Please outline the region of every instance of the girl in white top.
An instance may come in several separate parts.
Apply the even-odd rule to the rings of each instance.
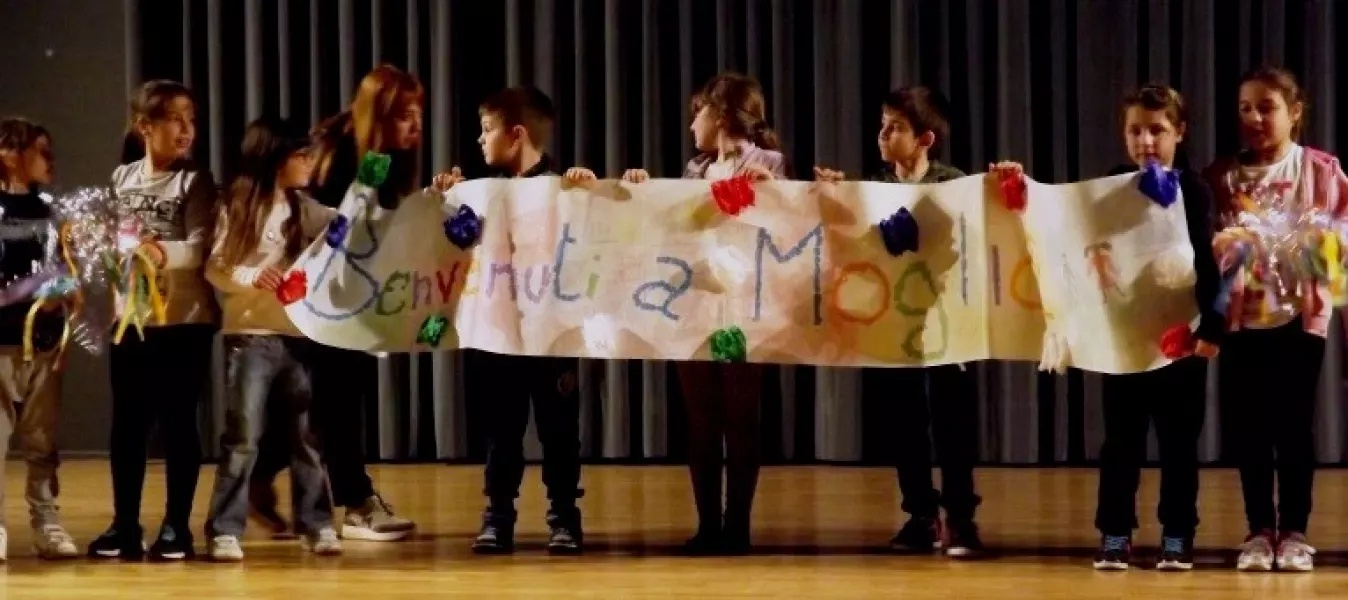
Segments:
[[[124,147],[123,163],[112,174],[116,213],[125,222],[139,222],[140,251],[156,265],[166,298],[164,323],[146,322],[143,339],[134,329],[110,349],[112,414],[110,458],[114,496],[114,524],[89,545],[90,557],[139,560],[145,552],[139,518],[149,430],[155,420],[164,434],[167,498],[164,522],[149,552],[155,560],[181,560],[191,555],[192,541],[188,528],[202,457],[196,410],[208,380],[217,318],[216,308],[202,274],[203,254],[208,249],[217,191],[211,173],[198,169],[190,160],[195,140],[195,106],[188,88],[174,81],[152,81],[145,84],[131,102],[132,119]],[[116,306],[121,310],[124,299],[119,292]]]
[[[206,278],[215,287],[223,312],[224,346],[226,350],[226,409],[228,414],[206,527],[211,560],[236,562],[244,557],[240,544],[248,514],[249,480],[265,428],[280,427],[295,441],[290,461],[296,523],[304,548],[319,554],[340,554],[342,547],[332,523],[332,507],[324,473],[309,425],[309,408],[312,403],[311,356],[315,346],[292,325],[277,294],[285,272],[309,241],[321,234],[336,212],[301,194],[312,170],[304,131],[283,120],[261,119],[249,125],[244,137],[241,174],[233,179],[219,217],[213,246],[206,268]],[[294,415],[284,422],[266,423],[268,415]],[[286,403],[283,410],[268,410],[272,402]]]

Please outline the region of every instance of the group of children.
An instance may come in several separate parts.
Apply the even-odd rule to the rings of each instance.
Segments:
[[[112,349],[114,524],[88,546],[90,556],[139,559],[145,551],[139,516],[149,422],[157,417],[168,448],[168,511],[149,555],[167,561],[194,555],[188,523],[200,460],[195,401],[207,377],[212,335],[221,331],[227,355],[227,423],[206,526],[210,559],[242,560],[241,534],[250,515],[279,533],[291,527],[278,512],[271,481],[286,465],[291,468],[294,528],[306,548],[322,555],[342,552],[341,539],[392,540],[408,535],[414,524],[398,517],[374,490],[359,451],[359,396],[344,388],[352,369],[372,370],[368,356],[315,345],[291,325],[274,293],[285,270],[332,218],[366,151],[394,154],[393,169],[379,189],[378,202],[388,209],[417,188],[423,90],[415,77],[382,65],[364,77],[349,110],[319,125],[317,139],[288,121],[265,118],[248,125],[239,168],[219,199],[210,173],[193,166],[194,107],[189,90],[176,82],[148,82],[132,103],[131,153],[112,175],[119,215],[139,218],[147,230],[142,249],[164,270],[172,298],[167,325],[149,328],[143,340],[131,336]],[[1160,570],[1192,568],[1198,487],[1197,441],[1203,422],[1207,360],[1221,352],[1230,387],[1222,390],[1243,485],[1249,532],[1236,564],[1243,570],[1311,570],[1314,550],[1307,541],[1314,459],[1311,421],[1331,302],[1308,303],[1297,318],[1273,325],[1245,318],[1243,308],[1262,301],[1258,289],[1234,290],[1229,311],[1216,309],[1221,281],[1210,245],[1215,230],[1234,223],[1245,195],[1267,205],[1314,204],[1341,218],[1348,196],[1348,182],[1336,158],[1296,143],[1306,106],[1295,79],[1282,69],[1262,68],[1243,77],[1238,100],[1244,151],[1199,175],[1180,168],[1201,313],[1194,355],[1152,372],[1106,377],[1105,424],[1096,524],[1102,535],[1096,568],[1128,569],[1137,521],[1135,499],[1149,425],[1157,426],[1162,465]],[[485,401],[488,453],[483,484],[487,505],[473,549],[483,553],[511,552],[524,461],[522,446],[531,399],[544,450],[543,479],[550,499],[548,550],[568,554],[582,549],[577,360],[465,352],[470,375],[503,373]],[[912,516],[890,543],[897,549],[972,558],[985,552],[975,520],[976,386],[971,371],[957,366],[873,370],[903,407],[897,469],[904,510]],[[761,366],[690,361],[677,365],[688,415],[690,473],[699,523],[685,550],[697,554],[741,554],[750,551],[750,521],[760,462]],[[29,467],[27,492],[39,556],[70,557],[79,552],[57,519],[55,428],[59,383],[51,353],[26,361],[16,349],[27,303],[0,308],[0,443],[15,431]],[[691,100],[691,128],[698,155],[687,163],[683,178],[787,178],[787,163],[767,120],[763,93],[755,80],[730,73],[715,76]],[[51,180],[51,135],[33,123],[14,118],[0,124],[0,200],[4,282],[23,277],[47,246],[52,212],[37,189]],[[963,177],[962,171],[932,159],[932,150],[949,136],[948,105],[938,92],[917,85],[892,91],[882,106],[877,143],[887,167],[875,179],[895,183],[934,183]],[[556,115],[549,97],[532,88],[508,88],[480,104],[480,145],[486,163],[507,178],[556,174],[547,147]],[[1189,121],[1181,94],[1164,85],[1147,85],[1124,98],[1121,123],[1129,162],[1110,174],[1131,172],[1153,161],[1174,170]],[[62,326],[58,315],[40,317],[35,336],[49,349]],[[458,169],[433,176],[432,188],[446,194],[463,179]],[[990,164],[992,177],[1020,177],[1019,163]],[[932,433],[944,483],[938,492],[931,476]],[[577,183],[597,178],[592,170],[574,166],[562,176]],[[842,181],[845,173],[816,166],[816,180]],[[333,501],[347,508],[340,536],[333,522]],[[620,176],[637,185],[651,174],[632,168]],[[1273,508],[1275,474],[1282,503]]]

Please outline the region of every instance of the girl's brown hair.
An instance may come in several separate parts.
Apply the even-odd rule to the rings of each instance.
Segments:
[[[1187,107],[1183,97],[1178,91],[1168,86],[1154,83],[1150,83],[1141,87],[1124,97],[1121,108],[1121,118],[1126,121],[1128,108],[1137,107],[1149,111],[1162,111],[1170,122],[1178,129],[1186,125],[1188,121]]]
[[[1289,71],[1280,67],[1266,66],[1260,66],[1244,74],[1240,80],[1240,86],[1252,82],[1257,82],[1280,93],[1289,110],[1300,105],[1301,109],[1301,116],[1292,123],[1291,139],[1295,140],[1299,138],[1304,120],[1307,103],[1304,93],[1295,76]]]
[[[767,123],[764,95],[759,83],[752,78],[736,73],[728,73],[717,75],[707,82],[701,90],[692,97],[690,107],[694,116],[704,107],[708,107],[714,112],[716,117],[724,121],[729,135],[749,140],[759,147],[770,150],[780,150],[780,145],[777,136]]]
[[[0,121],[0,153],[6,152],[23,153],[43,138],[51,139],[50,134],[44,127],[26,119],[18,117],[11,117]],[[0,161],[0,190],[6,190],[10,176],[5,167],[3,161]]]
[[[265,117],[252,122],[246,129],[243,140],[238,174],[231,180],[225,200],[221,207],[226,226],[218,259],[222,264],[233,266],[239,264],[255,251],[260,241],[263,227],[275,203],[276,181],[277,175],[291,157],[308,146],[307,132],[290,121]],[[284,190],[291,214],[282,227],[286,243],[286,257],[292,260],[302,251],[301,205],[299,195],[293,190]]]
[[[391,65],[379,65],[363,77],[349,109],[319,124],[315,129],[329,134],[348,135],[354,139],[357,163],[370,151],[388,153],[387,135],[392,123],[408,106],[420,104],[424,98],[424,88],[414,76]],[[394,168],[390,173],[390,182],[400,194],[409,194],[417,188],[419,169],[417,157],[419,148],[413,148],[406,152],[409,158],[394,161]],[[326,181],[337,145],[329,140],[320,147],[315,166],[315,181]]]
[[[191,91],[184,84],[170,80],[153,80],[143,84],[137,93],[130,101],[130,116],[127,133],[124,138],[121,159],[123,165],[145,158],[146,153],[145,143],[136,127],[143,122],[161,119],[167,117],[168,106],[172,101],[180,97],[192,100]]]

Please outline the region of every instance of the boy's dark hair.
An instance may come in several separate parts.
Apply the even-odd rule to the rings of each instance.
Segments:
[[[1122,118],[1126,119],[1128,109],[1136,106],[1148,111],[1163,111],[1173,126],[1179,128],[1186,125],[1188,118],[1186,105],[1183,96],[1176,90],[1163,84],[1149,83],[1141,87],[1125,96],[1122,103]]]
[[[518,86],[504,89],[492,95],[482,102],[479,108],[479,115],[496,115],[505,127],[523,126],[528,133],[531,141],[538,148],[546,147],[550,140],[555,119],[555,109],[552,101],[542,90],[529,86]]]
[[[938,146],[946,141],[949,134],[949,125],[948,116],[950,109],[949,101],[942,94],[925,86],[903,86],[890,92],[883,101],[883,110],[895,112],[904,117],[912,126],[915,134],[920,135],[930,131],[935,139],[933,146]]]

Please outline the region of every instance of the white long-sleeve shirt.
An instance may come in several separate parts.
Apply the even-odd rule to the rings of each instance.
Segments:
[[[288,202],[276,202],[264,223],[257,248],[246,259],[235,265],[222,264],[220,257],[228,228],[227,217],[223,212],[218,218],[214,245],[206,266],[206,278],[215,289],[222,312],[222,332],[226,334],[282,335],[301,336],[288,317],[275,292],[254,287],[260,273],[270,266],[284,272],[291,265],[286,256],[287,241],[282,227],[292,212]],[[336,214],[335,210],[306,197],[300,205],[301,228],[306,241],[324,234],[326,227]]]

